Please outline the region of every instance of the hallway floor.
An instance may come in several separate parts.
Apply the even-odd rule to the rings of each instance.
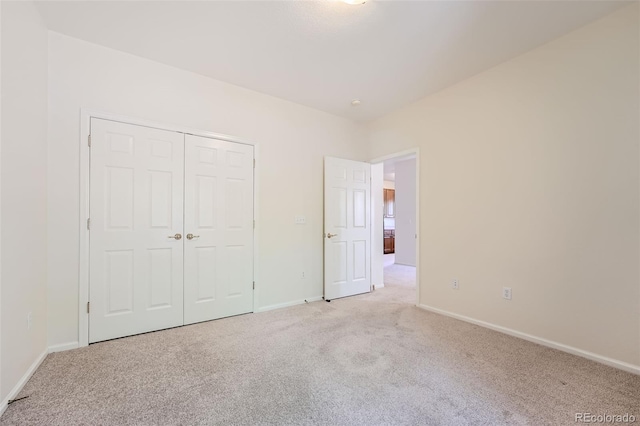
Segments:
[[[384,280],[385,286],[389,285],[406,287],[409,288],[416,288],[416,267],[398,264],[395,264],[395,254],[391,253],[392,254],[385,254],[383,258],[384,260]],[[414,296],[414,304],[415,302],[415,294]]]

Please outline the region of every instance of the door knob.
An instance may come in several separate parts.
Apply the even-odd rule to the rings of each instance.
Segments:
[[[178,233],[174,234],[176,235],[170,236],[167,238],[172,238],[176,240],[180,240],[182,237],[182,235]]]
[[[186,235],[186,238],[190,240],[197,238],[199,238],[199,236],[198,235],[194,235],[190,233]]]
[[[339,234],[334,234],[329,233],[328,232],[327,237],[330,238],[337,236]]]

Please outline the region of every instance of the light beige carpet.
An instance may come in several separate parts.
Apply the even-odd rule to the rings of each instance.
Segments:
[[[415,308],[413,287],[388,283],[386,287],[369,294],[220,320],[96,344],[86,348],[49,355],[21,393],[30,397],[11,405],[0,420],[0,425],[255,425],[311,425],[491,425],[514,424],[551,425],[574,424],[575,412],[640,414],[640,377],[522,340]]]

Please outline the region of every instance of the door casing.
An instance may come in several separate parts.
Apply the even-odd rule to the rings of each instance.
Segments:
[[[121,115],[104,112],[92,109],[82,108],[80,112],[81,118],[80,141],[80,174],[79,203],[79,261],[78,282],[79,286],[78,301],[78,347],[89,346],[89,317],[87,310],[89,299],[89,239],[90,233],[88,229],[90,189],[90,156],[89,139],[91,118],[95,118],[170,131],[222,140],[242,144],[254,146],[255,167],[254,171],[253,212],[254,222],[258,205],[258,194],[259,188],[257,176],[259,169],[259,144],[244,140],[233,136],[207,131],[137,119]],[[256,220],[253,235],[254,280],[256,284],[253,296],[253,312],[257,311],[259,295],[258,250],[258,243],[257,230],[259,225]]]

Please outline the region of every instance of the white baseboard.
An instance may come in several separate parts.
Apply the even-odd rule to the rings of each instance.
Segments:
[[[296,301],[288,302],[280,304],[270,305],[264,307],[258,308],[257,312],[264,312],[277,309],[298,305],[303,304],[309,301],[309,303],[319,301],[323,299],[322,295],[310,298],[307,298],[305,302],[305,299]]]
[[[2,402],[0,406],[0,417],[8,407],[8,401],[14,399],[20,392],[24,386],[29,380],[33,374],[38,368],[47,356],[48,352],[46,349],[42,354],[40,354],[37,358],[14,387],[7,396]]]
[[[640,375],[640,366],[617,360],[556,342],[490,323],[425,305],[419,303],[418,307],[424,310],[440,314],[467,322],[487,328],[542,345],[591,360],[635,374]]]
[[[376,289],[382,288],[384,287],[384,283],[380,284],[375,284],[374,287]]]
[[[48,351],[48,353],[51,353],[65,351],[69,350],[76,349],[80,346],[78,341],[73,341],[75,342],[68,342],[66,343],[49,346]]]

